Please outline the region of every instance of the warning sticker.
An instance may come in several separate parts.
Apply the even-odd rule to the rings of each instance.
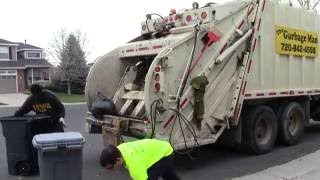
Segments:
[[[295,29],[282,26],[276,26],[275,32],[276,34],[276,51],[278,54],[291,55],[300,56],[313,57],[317,57],[318,55],[318,33],[316,32],[311,32],[298,29]]]

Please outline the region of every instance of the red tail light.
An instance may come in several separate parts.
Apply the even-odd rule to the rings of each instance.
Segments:
[[[155,68],[155,72],[160,72],[161,71],[161,67],[160,66],[156,66]]]
[[[201,13],[201,17],[202,19],[206,19],[207,17],[207,13],[205,11]]]
[[[158,83],[155,83],[155,88],[156,92],[159,92],[160,90],[160,83],[156,82]]]
[[[187,15],[186,20],[188,22],[190,22],[192,19],[191,15]]]

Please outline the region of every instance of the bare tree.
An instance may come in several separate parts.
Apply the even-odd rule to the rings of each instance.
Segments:
[[[88,69],[86,62],[87,51],[85,49],[87,44],[87,40],[85,35],[83,35],[79,30],[74,33],[67,33],[65,29],[61,29],[55,37],[50,45],[50,51],[52,56],[59,60],[59,64],[58,66],[61,71],[62,78],[67,82],[67,88],[68,94],[71,94],[71,85],[73,81],[78,80],[85,79],[86,75],[87,75]]]
[[[297,1],[301,7],[302,7],[309,10],[310,9],[317,9],[315,8],[319,5],[320,1],[320,0],[297,0]],[[294,0],[289,0],[291,4],[291,2]]]

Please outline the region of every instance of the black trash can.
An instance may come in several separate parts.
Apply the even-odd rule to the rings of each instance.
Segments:
[[[50,128],[50,117],[42,115],[24,115],[26,116],[17,117],[13,116],[7,117],[1,117],[0,119],[2,126],[3,132],[3,136],[5,137],[7,157],[8,171],[10,175],[21,175],[26,176],[38,172],[37,152],[34,148],[32,144],[32,139],[34,135],[48,132]]]

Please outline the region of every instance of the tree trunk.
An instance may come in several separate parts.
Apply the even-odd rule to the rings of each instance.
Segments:
[[[68,95],[71,95],[71,82],[72,81],[68,80],[67,84],[68,88],[67,86],[68,90]]]

